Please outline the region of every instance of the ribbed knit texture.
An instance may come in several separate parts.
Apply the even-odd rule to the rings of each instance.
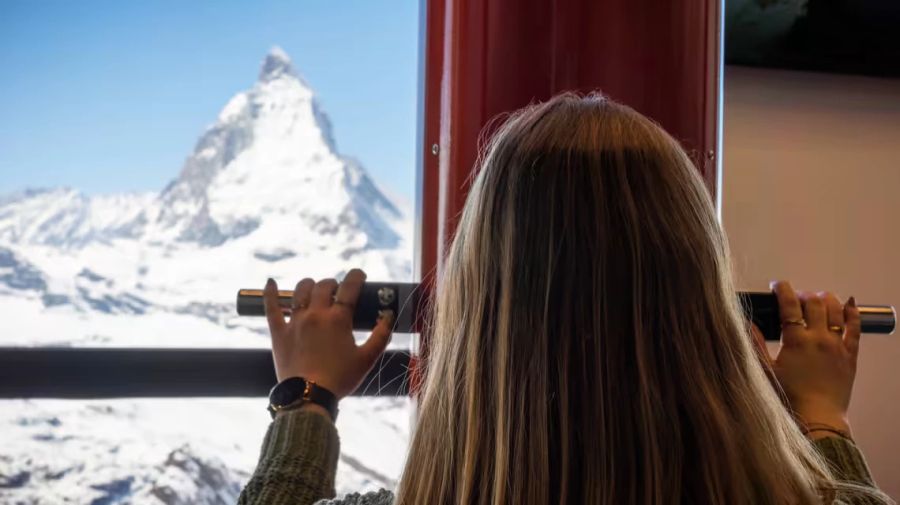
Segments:
[[[300,411],[290,411],[277,417],[270,425],[265,436],[256,470],[239,497],[238,504],[245,505],[311,504],[320,499],[334,497],[334,480],[339,452],[339,439],[333,423],[323,415],[314,412]]]
[[[876,486],[863,456],[854,443],[839,437],[828,437],[814,441],[813,444],[821,455],[826,459],[835,478],[840,481],[854,484],[877,492]],[[866,495],[860,492],[840,491],[834,503],[836,505],[882,505],[894,503],[885,496],[883,499]]]
[[[334,497],[334,480],[339,452],[339,439],[333,423],[321,414],[303,411],[291,411],[277,417],[270,426],[264,440],[257,469],[241,494],[238,503],[244,505],[391,505],[393,501],[393,494],[386,490],[363,494],[353,493],[338,499],[327,499]],[[839,438],[823,438],[812,443],[827,460],[837,478],[878,492],[863,456],[852,442]],[[841,492],[833,505],[891,505],[891,500],[870,497],[859,493]]]

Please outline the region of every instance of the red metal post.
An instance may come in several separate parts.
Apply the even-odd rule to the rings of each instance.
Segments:
[[[439,165],[440,153],[441,103],[444,49],[445,43],[445,0],[422,0],[420,6],[424,10],[422,18],[421,62],[424,74],[420,88],[422,109],[420,145],[420,161],[418,169],[416,203],[416,241],[414,277],[421,285],[421,296],[420,307],[427,306],[430,302],[436,277],[439,253],[440,237],[439,213],[440,175]],[[422,377],[417,355],[413,354],[410,363],[410,392],[413,396],[418,391]],[[419,342],[412,347],[421,355],[427,354],[427,330],[422,318],[426,311],[420,311],[416,327],[421,330]]]
[[[445,39],[444,24],[445,0],[426,0],[421,3],[424,10],[422,31],[423,35],[420,49],[423,53],[421,60],[424,73],[420,91],[422,108],[421,136],[419,148],[421,152],[416,200],[417,214],[415,278],[429,287],[433,281],[435,268],[438,263],[438,227],[439,169],[441,112],[440,112],[444,46]]]

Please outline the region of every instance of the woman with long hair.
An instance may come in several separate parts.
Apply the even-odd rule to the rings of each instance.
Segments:
[[[741,312],[735,292],[726,241],[708,194],[691,161],[673,138],[635,111],[597,95],[583,97],[567,94],[514,113],[497,131],[485,151],[445,262],[431,316],[429,350],[409,454],[396,494],[385,491],[328,502],[338,504],[509,504],[583,503],[614,504],[773,504],[890,503],[877,489],[851,436],[847,416],[859,345],[860,320],[853,298],[843,305],[834,294],[796,293],[787,282],[775,283],[784,328],[778,357],[770,359]],[[296,287],[292,317],[286,322],[277,305],[275,282],[266,286],[267,311],[278,381],[299,377],[339,399],[356,389],[389,341],[391,320],[381,320],[366,343],[356,346],[351,331],[352,310],[365,276],[353,269],[342,282],[303,280]],[[305,397],[278,410],[264,442],[258,468],[242,494],[241,503],[309,503],[332,496],[339,440],[327,409]]]

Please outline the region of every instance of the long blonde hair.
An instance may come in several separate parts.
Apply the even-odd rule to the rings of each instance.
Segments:
[[[511,115],[488,144],[448,254],[434,309],[430,346],[417,423],[397,497],[398,504],[543,504],[556,502],[618,504],[814,504],[828,500],[835,482],[774,391],[755,353],[735,296],[727,246],[708,194],[690,160],[672,137],[635,111],[597,95],[582,97],[566,94]]]

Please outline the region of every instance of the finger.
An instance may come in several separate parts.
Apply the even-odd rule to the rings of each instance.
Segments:
[[[361,289],[366,279],[365,273],[359,269],[352,269],[345,277],[338,287],[335,297],[335,306],[347,309],[352,313],[357,303]]]
[[[790,322],[796,323],[803,320],[803,313],[801,304],[794,289],[788,281],[777,281],[772,284],[771,287],[777,298],[779,307],[779,315],[782,326],[782,342],[788,343],[803,335],[804,324],[791,324]]]
[[[310,307],[319,308],[330,307],[333,302],[333,296],[337,286],[337,281],[334,279],[324,279],[315,284],[311,296]]]
[[[284,316],[278,302],[278,291],[277,284],[271,277],[267,282],[264,291],[264,301],[265,313],[270,331],[270,333],[273,338],[277,335],[281,334],[286,326]]]
[[[844,332],[844,309],[843,305],[836,295],[830,292],[818,293],[824,304],[826,312],[826,320],[828,329],[838,337],[842,337]]]
[[[856,305],[855,298],[851,296],[844,308],[845,331],[843,340],[846,348],[854,356],[858,355],[859,344],[861,333],[861,320],[858,307]]]
[[[298,282],[295,288],[292,299],[292,312],[294,311],[301,310],[309,306],[312,291],[315,285],[315,281],[310,278],[305,278]]]
[[[769,354],[764,335],[755,324],[751,323],[750,331],[755,347],[760,359],[765,367],[771,367],[772,363],[771,355]]]
[[[391,339],[394,317],[393,311],[387,309],[384,316],[380,317],[370,336],[363,344],[359,346],[365,366],[369,371],[378,358],[385,350]]]
[[[803,307],[804,318],[807,324],[807,328],[812,329],[824,329],[827,325],[827,315],[824,301],[817,294],[804,292],[799,296]]]
[[[777,281],[771,285],[778,301],[780,317],[782,322],[791,319],[801,319],[803,316],[801,305],[794,289],[788,281]]]

